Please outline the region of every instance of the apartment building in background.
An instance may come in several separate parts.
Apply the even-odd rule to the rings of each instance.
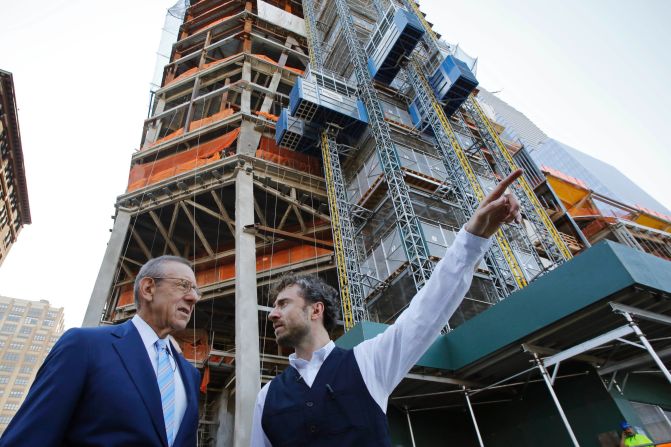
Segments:
[[[64,312],[63,308],[52,307],[47,300],[34,301],[0,296],[0,435],[4,431],[25,398],[38,370],[51,348],[63,332],[64,322]]]

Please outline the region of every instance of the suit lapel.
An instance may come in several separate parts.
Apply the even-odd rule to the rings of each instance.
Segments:
[[[175,445],[181,445],[185,441],[180,438],[186,435],[190,427],[195,426],[192,424],[197,424],[197,420],[192,422],[192,416],[198,414],[198,396],[196,392],[197,386],[194,375],[191,370],[190,365],[186,359],[171,346],[173,355],[177,362],[182,380],[185,390],[187,404],[183,418],[175,438]]]
[[[147,351],[137,330],[131,321],[119,325],[118,331],[112,333],[119,338],[114,341],[113,345],[132,380],[150,415],[154,426],[164,446],[168,446],[164,420],[162,411],[160,391],[159,391],[155,373],[148,357]]]

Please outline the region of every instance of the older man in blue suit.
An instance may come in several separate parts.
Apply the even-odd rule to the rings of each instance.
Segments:
[[[199,296],[194,274],[187,259],[171,256],[164,256],[151,260],[142,267],[136,278],[134,290],[137,312],[133,319],[120,325],[68,330],[52,349],[39,371],[25,401],[0,439],[0,446],[125,446],[162,446],[167,447],[196,446],[199,372],[174,350],[166,336],[186,327]]]

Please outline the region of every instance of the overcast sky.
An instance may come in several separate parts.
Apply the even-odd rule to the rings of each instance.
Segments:
[[[0,68],[12,72],[14,76],[33,224],[25,227],[0,270],[0,295],[29,299],[48,299],[53,305],[65,307],[66,327],[80,326],[109,236],[116,197],[125,191],[131,154],[139,145],[165,12],[175,0],[35,0],[28,2],[0,0]],[[478,80],[489,91],[503,90],[499,96],[524,113],[552,137],[616,166],[670,209],[671,193],[667,180],[671,162],[667,145],[661,141],[666,132],[671,94],[666,84],[671,77],[671,64],[668,57],[671,39],[664,22],[671,18],[671,2],[656,0],[632,2],[622,0],[560,1],[503,0],[467,1],[424,0],[420,4],[437,29],[449,42],[458,43],[471,55],[479,57]]]

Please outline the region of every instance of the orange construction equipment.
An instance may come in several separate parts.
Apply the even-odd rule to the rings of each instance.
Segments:
[[[254,111],[255,114],[259,116],[263,117],[272,121],[273,121],[277,122],[279,118],[277,115],[274,115],[267,112],[259,111]]]
[[[278,62],[267,56],[262,54],[253,54],[254,57],[260,59],[264,60],[274,65],[279,66]],[[281,68],[284,68],[295,73],[299,75],[303,75],[304,74],[304,70],[303,70],[285,65]]]
[[[188,360],[199,364],[206,361],[210,352],[209,339],[207,331],[204,329],[186,329],[172,334],[173,338],[177,341],[182,351],[183,356]]]
[[[166,141],[168,141],[177,137],[183,135],[184,131],[183,128],[180,128],[155,141],[155,142],[147,144],[146,147],[152,147],[160,144]]]
[[[238,56],[241,53],[236,53],[236,54],[229,56],[219,60],[203,64],[201,67],[194,67],[187,70],[182,73],[171,80],[165,83],[164,87],[169,85],[177,81],[191,76],[196,73],[207,69],[216,65],[220,64],[233,58]]]
[[[194,130],[205,126],[212,123],[222,120],[227,117],[232,115],[235,109],[229,108],[223,110],[208,117],[203,118],[199,120],[195,120],[190,123],[189,128],[189,132]]]
[[[130,171],[127,192],[133,191],[146,186],[174,176],[184,172],[190,171],[196,167],[203,166],[216,161],[220,159],[220,152],[230,148],[239,135],[240,129],[238,128],[230,132],[207,142],[202,143],[191,149],[160,159],[156,161],[133,166]]]
[[[315,157],[304,154],[288,149],[278,147],[273,139],[263,136],[256,152],[256,157],[279,164],[286,166],[315,175],[321,175],[321,170],[320,159]]]

